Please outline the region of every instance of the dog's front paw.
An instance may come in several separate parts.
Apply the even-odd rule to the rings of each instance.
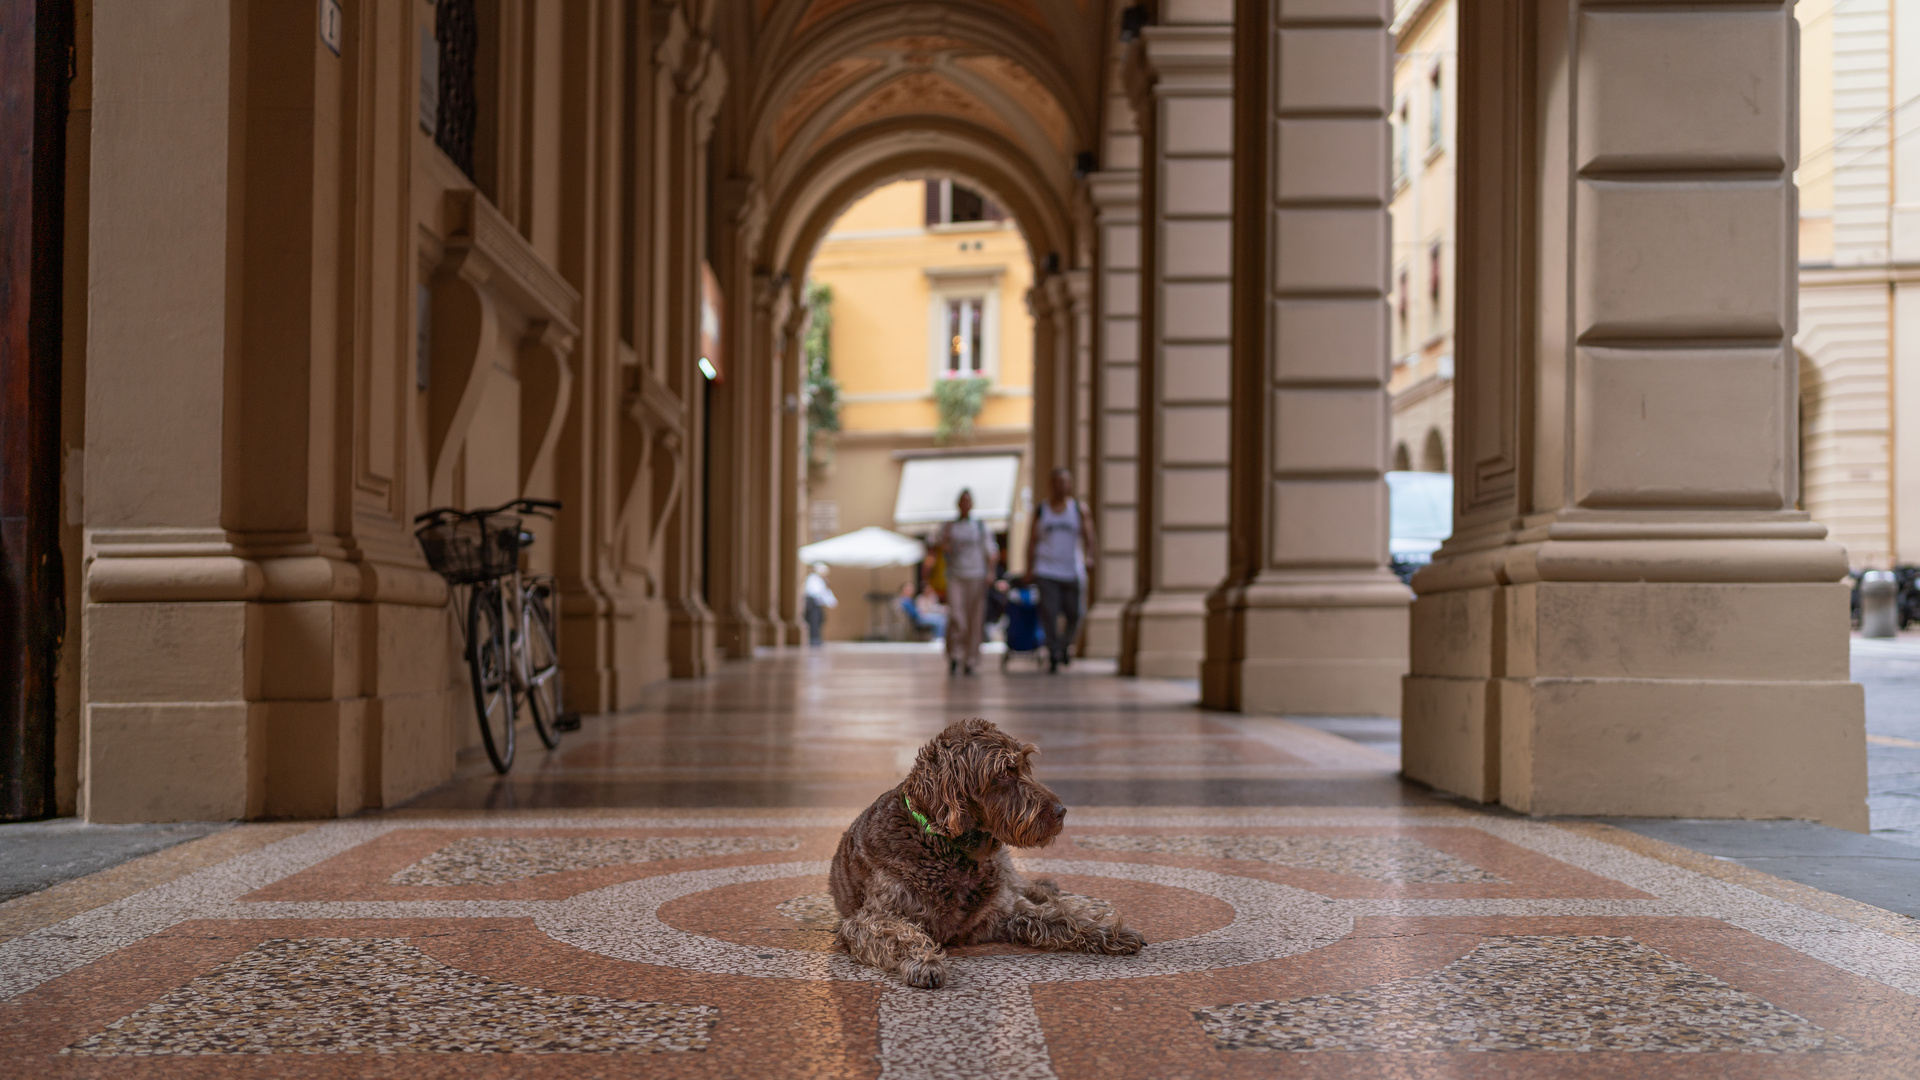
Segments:
[[[1104,929],[1099,939],[1100,952],[1111,955],[1133,955],[1139,953],[1147,941],[1140,932],[1129,927],[1117,926]]]
[[[922,989],[938,989],[945,985],[947,978],[947,973],[944,963],[938,959],[924,960],[910,959],[902,962],[899,972],[902,979],[909,986]]]

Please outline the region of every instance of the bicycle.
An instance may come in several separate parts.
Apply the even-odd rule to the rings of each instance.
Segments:
[[[558,747],[560,733],[579,727],[577,714],[563,713],[557,642],[557,623],[552,608],[555,581],[550,575],[520,573],[519,556],[535,539],[523,526],[523,513],[550,519],[562,504],[552,500],[522,498],[495,508],[465,511],[442,507],[415,516],[416,534],[430,567],[454,587],[456,614],[464,626],[464,649],[476,711],[486,752],[497,773],[507,774],[514,760],[517,713],[527,711],[543,744],[550,750]],[[460,613],[461,586],[465,586],[465,612]]]

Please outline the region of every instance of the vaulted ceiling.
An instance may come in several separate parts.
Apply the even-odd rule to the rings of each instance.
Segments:
[[[984,152],[1011,163],[1066,198],[1077,152],[1093,149],[1116,0],[755,0],[750,63],[730,62],[730,80],[747,108],[734,159],[776,196],[843,150],[884,132],[905,139],[922,130],[976,142]]]

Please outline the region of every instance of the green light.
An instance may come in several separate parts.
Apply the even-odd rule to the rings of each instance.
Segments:
[[[706,357],[700,357],[698,361],[698,366],[704,377],[710,380],[717,378],[717,371]]]

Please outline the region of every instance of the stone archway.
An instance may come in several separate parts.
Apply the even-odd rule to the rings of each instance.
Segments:
[[[800,334],[805,321],[801,293],[809,261],[837,215],[864,194],[895,179],[935,175],[961,180],[1002,204],[1019,225],[1034,265],[1027,302],[1034,315],[1034,469],[1071,461],[1076,420],[1071,379],[1074,350],[1089,346],[1084,326],[1090,319],[1075,255],[1091,247],[1072,212],[1075,159],[1095,128],[1097,86],[1073,73],[1078,51],[1100,56],[1104,34],[1036,33],[1017,11],[992,4],[927,3],[849,6],[823,12],[807,5],[776,6],[755,40],[753,63],[769,73],[716,131],[716,173],[720,177],[714,265],[731,303],[725,318],[736,361],[731,385],[715,388],[714,437],[748,445],[740,459],[710,461],[709,600],[716,614],[718,642],[733,656],[749,655],[753,646],[797,641],[798,547],[804,468],[799,462]]]
[[[1423,441],[1420,463],[1420,471],[1433,472],[1448,472],[1448,458],[1445,440],[1438,427],[1430,427]]]

